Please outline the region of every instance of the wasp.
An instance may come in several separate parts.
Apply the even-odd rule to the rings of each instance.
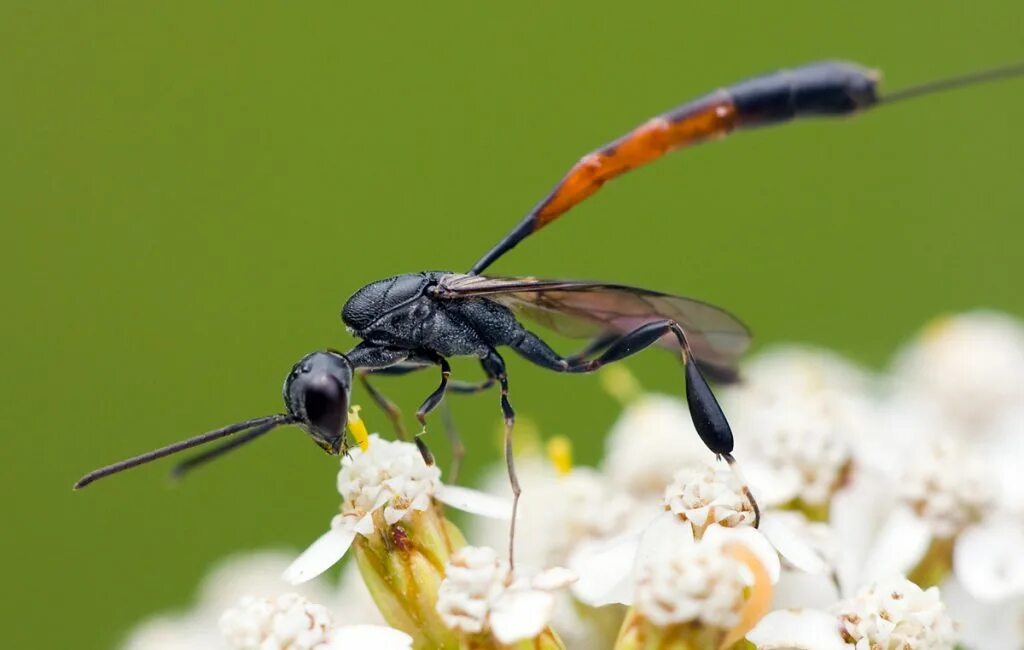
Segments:
[[[96,480],[216,440],[233,437],[177,465],[182,473],[285,425],[300,425],[324,451],[335,455],[347,452],[345,431],[354,377],[361,380],[374,400],[384,407],[402,434],[397,408],[369,384],[369,374],[401,374],[436,367],[440,382],[421,404],[415,416],[426,431],[426,416],[440,404],[447,391],[480,392],[498,385],[504,424],[504,451],[513,494],[510,552],[514,544],[515,513],[521,491],[511,450],[515,413],[509,398],[509,379],[501,349],[509,349],[539,367],[563,374],[586,374],[657,345],[678,352],[685,373],[685,395],[696,430],[710,451],[734,465],[732,429],[706,379],[728,382],[738,378],[737,362],[752,341],[749,329],[729,312],[701,301],[625,285],[585,281],[490,277],[483,273],[505,253],[598,191],[607,181],[653,161],[674,150],[724,136],[738,130],[779,124],[800,118],[849,116],[882,104],[967,85],[1024,74],[1024,64],[940,80],[884,96],[878,95],[879,73],[854,63],[827,61],[763,75],[714,91],[651,119],[616,140],[582,157],[543,200],[515,227],[465,273],[434,271],[401,274],[365,285],[349,298],[340,313],[345,326],[362,341],[345,353],[330,349],[312,352],[296,362],[282,387],[286,411],[237,423],[89,472],[75,484],[76,490]],[[561,355],[524,324],[527,320],[569,337],[590,339],[581,353]],[[450,357],[477,357],[485,379],[475,385],[451,381]],[[427,462],[434,462],[427,446],[418,435],[414,438]]]

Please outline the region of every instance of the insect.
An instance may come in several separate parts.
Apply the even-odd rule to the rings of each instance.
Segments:
[[[756,77],[706,95],[648,121],[613,142],[583,157],[528,215],[465,273],[438,271],[408,273],[373,282],[358,290],[345,304],[340,315],[348,329],[362,341],[346,353],[326,349],[305,355],[289,372],[283,390],[286,412],[236,423],[88,473],[75,484],[76,490],[106,476],[228,436],[235,436],[177,466],[179,472],[189,470],[284,425],[297,424],[325,451],[335,455],[346,451],[345,429],[353,378],[360,378],[373,398],[389,413],[401,432],[396,408],[369,384],[369,374],[401,374],[428,368],[439,369],[440,382],[415,413],[425,432],[427,415],[440,404],[447,391],[476,392],[499,386],[505,432],[505,456],[514,498],[510,542],[510,561],[520,489],[511,450],[515,416],[509,397],[509,377],[499,348],[508,348],[543,369],[569,374],[589,373],[655,345],[678,351],[684,368],[686,397],[695,428],[708,449],[733,465],[733,433],[705,377],[727,382],[737,377],[737,362],[750,343],[750,331],[730,313],[700,301],[639,288],[608,283],[483,276],[483,272],[509,250],[599,190],[607,181],[682,147],[727,135],[734,130],[771,125],[803,117],[845,116],[881,104],[979,82],[1024,74],[1024,64],[935,82],[879,97],[877,72],[849,62],[822,62]],[[530,320],[566,336],[591,339],[581,353],[562,356],[522,323]],[[468,356],[479,358],[486,379],[474,385],[450,381],[449,357]],[[433,458],[419,436],[415,440],[428,463]]]

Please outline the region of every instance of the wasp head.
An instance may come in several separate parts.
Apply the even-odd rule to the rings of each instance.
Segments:
[[[319,446],[329,453],[336,455],[343,449],[353,374],[351,365],[345,356],[335,351],[317,351],[304,356],[293,368],[284,382],[283,394],[288,411],[309,434]]]

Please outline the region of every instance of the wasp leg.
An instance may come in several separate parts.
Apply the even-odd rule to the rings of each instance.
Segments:
[[[515,419],[515,413],[508,399],[509,387],[505,362],[498,352],[492,349],[482,360],[482,364],[489,377],[496,379],[500,386],[500,401],[504,422],[504,453],[511,487],[513,495],[512,514],[509,532],[509,569],[514,571],[514,547],[516,520],[521,489],[515,467],[513,448],[513,434]]]
[[[409,440],[409,435],[401,419],[401,409],[383,393],[370,383],[370,374],[379,375],[400,376],[422,370],[433,365],[433,361],[421,359],[407,351],[401,351],[401,357],[394,361],[387,349],[369,347],[365,350],[361,350],[363,344],[360,343],[348,356],[357,360],[355,375],[370,396],[391,422],[396,437],[400,440]],[[355,350],[360,350],[360,354],[356,355]]]
[[[705,445],[720,458],[725,460],[736,470],[736,461],[732,454],[734,443],[732,431],[726,418],[689,347],[684,330],[678,323],[670,320],[660,320],[644,324],[608,343],[604,352],[594,359],[572,363],[558,355],[543,341],[529,332],[514,348],[527,359],[544,367],[571,373],[590,373],[603,366],[631,356],[649,347],[666,335],[673,335],[678,343],[686,377],[686,397],[692,420],[697,431]],[[745,483],[742,488],[750,502],[755,513],[755,527],[759,522],[759,508]],[[733,475],[740,476],[737,469]]]
[[[617,340],[620,335],[614,332],[605,332],[597,336],[580,351],[566,358],[570,365],[577,365],[593,355],[601,352]]]
[[[421,431],[415,435],[414,440],[428,465],[434,465],[434,458],[422,438],[427,429],[426,415],[439,405],[443,399],[448,386],[451,371],[449,363],[442,357],[437,357],[436,361],[441,369],[441,379],[437,388],[428,396],[417,410],[415,415],[421,426]]]
[[[440,407],[443,428],[449,441],[452,456],[451,457],[446,483],[451,484],[456,484],[462,460],[465,457],[466,449],[453,419],[450,407],[447,402],[443,402]]]
[[[377,390],[370,382],[368,377],[369,371],[361,370],[357,374],[361,383],[367,392],[380,409],[383,411],[390,421],[398,439],[402,441],[408,441],[408,436],[402,418],[402,413],[398,406],[382,393]]]

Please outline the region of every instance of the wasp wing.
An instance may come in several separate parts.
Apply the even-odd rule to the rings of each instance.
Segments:
[[[664,319],[674,320],[683,327],[692,351],[703,367],[715,370],[722,376],[734,375],[739,357],[750,346],[751,334],[747,327],[734,316],[722,309],[697,300],[624,285],[581,281],[549,280],[530,278],[501,278],[455,274],[444,277],[437,287],[437,297],[444,299],[483,297],[507,306],[519,315],[561,334],[573,338],[588,338],[610,333],[624,334],[647,322]],[[671,334],[658,341],[665,348],[676,349],[678,344]]]

